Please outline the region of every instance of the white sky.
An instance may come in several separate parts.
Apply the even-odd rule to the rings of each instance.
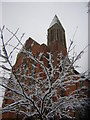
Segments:
[[[23,43],[30,37],[37,41],[37,42],[41,44],[43,43],[47,44],[47,30],[55,14],[57,15],[59,19],[65,30],[67,46],[69,45],[69,40],[72,39],[75,32],[77,25],[78,27],[76,34],[74,38],[74,44],[76,45],[75,50],[77,53],[81,51],[83,48],[87,46],[88,42],[88,21],[87,4],[88,0],[77,0],[81,2],[56,2],[60,0],[56,0],[55,2],[42,2],[44,3],[38,2],[12,2],[12,3],[5,0],[2,0],[2,4],[0,8],[0,12],[2,13],[2,25],[4,25],[14,32],[19,26],[19,31],[18,35],[19,37],[23,34],[21,33],[25,33],[25,37],[23,39]],[[78,71],[83,72],[87,70],[88,64],[88,58],[87,51],[86,49],[85,53],[82,58],[77,64],[78,64],[81,66],[78,70]],[[15,39],[13,39],[13,46],[16,42]],[[8,34],[5,34],[7,39],[8,36],[9,38]],[[14,62],[16,58],[16,56],[15,55],[14,58]],[[52,1],[54,0],[50,0],[48,1]],[[1,8],[2,6],[2,10],[1,12]],[[25,0],[28,1],[30,0]],[[10,0],[12,1],[14,0]],[[17,0],[19,1],[21,0]]]

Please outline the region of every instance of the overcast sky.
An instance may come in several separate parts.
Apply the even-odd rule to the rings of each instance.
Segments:
[[[85,47],[87,46],[88,42],[88,22],[87,5],[87,0],[86,1],[86,2],[47,2],[43,3],[37,2],[11,2],[2,2],[2,9],[1,14],[2,12],[2,24],[4,25],[14,32],[15,32],[16,29],[19,28],[19,32],[18,34],[19,38],[22,34],[23,33],[25,33],[25,35],[22,42],[25,43],[26,40],[30,37],[34,39],[36,41],[41,44],[43,43],[47,44],[47,30],[55,14],[57,15],[59,19],[65,30],[66,36],[67,47],[68,49],[70,39],[72,39],[77,28],[77,31],[74,38],[74,43],[76,46],[74,50],[78,53],[79,52]],[[85,54],[81,57],[83,58],[76,64],[79,64],[81,66],[78,70],[79,72],[83,72],[87,70],[88,63],[88,59],[87,50],[86,48]],[[13,46],[16,42],[15,39],[13,39]],[[9,37],[8,34],[5,34],[7,39]],[[16,58],[16,56],[14,56],[14,61]],[[86,0],[81,0],[84,1]],[[1,10],[1,8],[0,9]]]
[[[76,52],[80,52],[88,43],[88,20],[87,7],[87,3],[85,2],[78,2],[74,3],[74,2],[50,3],[49,2],[45,3],[39,3],[41,2],[35,3],[19,2],[13,3],[9,2],[5,3],[2,3],[2,21],[3,25],[4,25],[14,32],[19,26],[19,32],[18,36],[21,36],[24,31],[25,35],[25,36],[23,40],[23,44],[29,37],[31,37],[36,41],[41,44],[43,43],[47,44],[47,30],[55,14],[57,15],[60,21],[64,28],[66,33],[66,37],[67,47],[68,47],[70,39],[72,39],[77,27],[78,27],[77,31],[74,38],[74,43],[76,46],[75,50]],[[83,71],[87,69],[87,60],[86,57],[83,61],[82,59],[82,64],[80,70],[81,71]],[[15,43],[15,40],[12,41]],[[83,66],[84,64],[84,68],[83,70]]]

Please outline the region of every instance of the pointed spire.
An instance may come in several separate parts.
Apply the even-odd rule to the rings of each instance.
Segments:
[[[53,26],[53,25],[57,23],[59,25],[63,28],[57,16],[58,15],[55,15],[49,27],[49,28]]]

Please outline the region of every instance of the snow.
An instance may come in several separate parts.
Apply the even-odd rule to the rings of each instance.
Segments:
[[[34,45],[34,40],[33,43],[32,42],[31,47],[35,46]]]
[[[60,22],[57,16],[55,15],[49,27],[49,28],[53,26],[53,25],[57,23],[58,24],[60,25]]]
[[[43,55],[43,52],[40,52],[39,57],[40,60]]]
[[[82,99],[79,99],[79,96],[78,91],[82,90],[81,89],[81,88],[77,90],[76,89],[72,91],[67,95],[69,96],[59,94],[59,97],[57,96],[58,88],[60,88],[61,92],[68,90],[68,87],[77,83],[78,82],[83,81],[86,79],[84,78],[82,79],[80,74],[75,74],[72,67],[75,61],[79,59],[81,57],[82,51],[81,51],[79,55],[77,55],[75,60],[69,63],[68,54],[65,59],[61,59],[63,58],[62,54],[58,54],[58,57],[56,58],[58,61],[58,63],[55,67],[54,64],[53,57],[52,53],[48,53],[49,58],[47,60],[46,58],[48,65],[49,63],[49,67],[48,67],[45,65],[43,60],[39,60],[44,57],[44,53],[40,53],[38,57],[35,57],[31,51],[26,50],[24,46],[23,47],[22,51],[25,55],[26,54],[25,58],[29,59],[30,57],[30,60],[32,67],[31,67],[33,71],[34,66],[36,68],[35,64],[39,63],[41,70],[36,71],[38,73],[33,76],[32,74],[28,74],[27,76],[27,72],[29,65],[23,64],[22,66],[23,70],[19,70],[15,71],[18,73],[15,73],[11,65],[9,70],[6,66],[2,66],[4,70],[10,71],[11,75],[11,77],[8,81],[8,84],[0,84],[2,87],[6,88],[7,92],[7,96],[4,97],[8,100],[11,96],[11,100],[15,101],[14,102],[10,104],[6,104],[8,105],[3,107],[3,112],[11,112],[13,111],[21,113],[28,117],[32,115],[33,116],[36,114],[43,118],[46,116],[47,119],[53,115],[59,113],[61,117],[62,116],[71,117],[69,114],[69,110],[76,110],[74,109],[78,106],[80,106],[82,107],[81,103],[85,101],[83,97],[85,96],[83,92],[82,95]],[[50,27],[56,23],[61,25],[56,15],[55,16],[51,24],[50,23]],[[23,81],[22,80],[23,77],[25,77],[27,81],[26,83]],[[59,77],[55,78],[55,74],[58,73],[58,76]],[[54,102],[53,97],[56,97],[57,100],[55,101]],[[34,44],[34,41],[31,45],[32,48]],[[44,75],[45,73],[45,78],[44,76],[42,77],[41,75]],[[46,109],[48,112],[47,114],[45,111]],[[60,70],[60,67],[62,67],[62,70]],[[29,83],[33,81],[33,84]],[[23,108],[27,111],[25,111],[22,109]],[[10,65],[10,63],[8,60],[7,63],[8,61]],[[67,88],[66,86],[67,84]]]

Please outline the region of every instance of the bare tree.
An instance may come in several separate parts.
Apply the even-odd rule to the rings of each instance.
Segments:
[[[85,106],[88,106],[88,82],[87,78],[84,73],[83,75],[82,75],[76,71],[75,72],[74,66],[75,62],[80,58],[84,51],[83,49],[77,56],[73,55],[72,59],[69,59],[69,55],[70,51],[74,48],[72,48],[73,41],[71,41],[70,46],[68,50],[66,57],[65,55],[64,57],[62,53],[58,53],[56,58],[57,63],[55,66],[53,58],[53,55],[49,50],[46,54],[42,52],[43,53],[38,53],[37,57],[32,51],[33,45],[34,47],[34,41],[31,45],[31,49],[27,49],[24,43],[24,46],[21,41],[23,37],[23,34],[20,39],[17,36],[18,29],[15,33],[14,33],[7,28],[6,29],[12,36],[5,44],[4,39],[4,35],[3,30],[4,32],[5,28],[4,26],[1,30],[0,28],[1,36],[3,53],[4,54],[0,53],[0,57],[3,58],[2,64],[0,67],[4,70],[10,75],[9,79],[5,76],[1,77],[1,81],[2,80],[6,82],[0,83],[0,85],[6,89],[5,92],[3,106],[2,111],[3,113],[8,112],[14,112],[19,114],[23,116],[23,119],[31,117],[36,117],[36,118],[41,120],[56,119],[67,118],[72,119],[77,118],[77,114],[80,113],[76,111],[82,109],[81,113],[85,113]],[[17,57],[17,60],[20,54],[22,57],[23,62],[19,64],[16,68],[16,65],[13,66],[11,62],[11,58],[10,58],[15,50],[19,50],[18,46],[21,45],[22,47]],[[17,45],[12,47],[14,48],[12,49],[9,54],[6,48],[6,47],[12,39],[14,37],[18,41]],[[7,67],[7,63],[8,65],[10,67]]]

